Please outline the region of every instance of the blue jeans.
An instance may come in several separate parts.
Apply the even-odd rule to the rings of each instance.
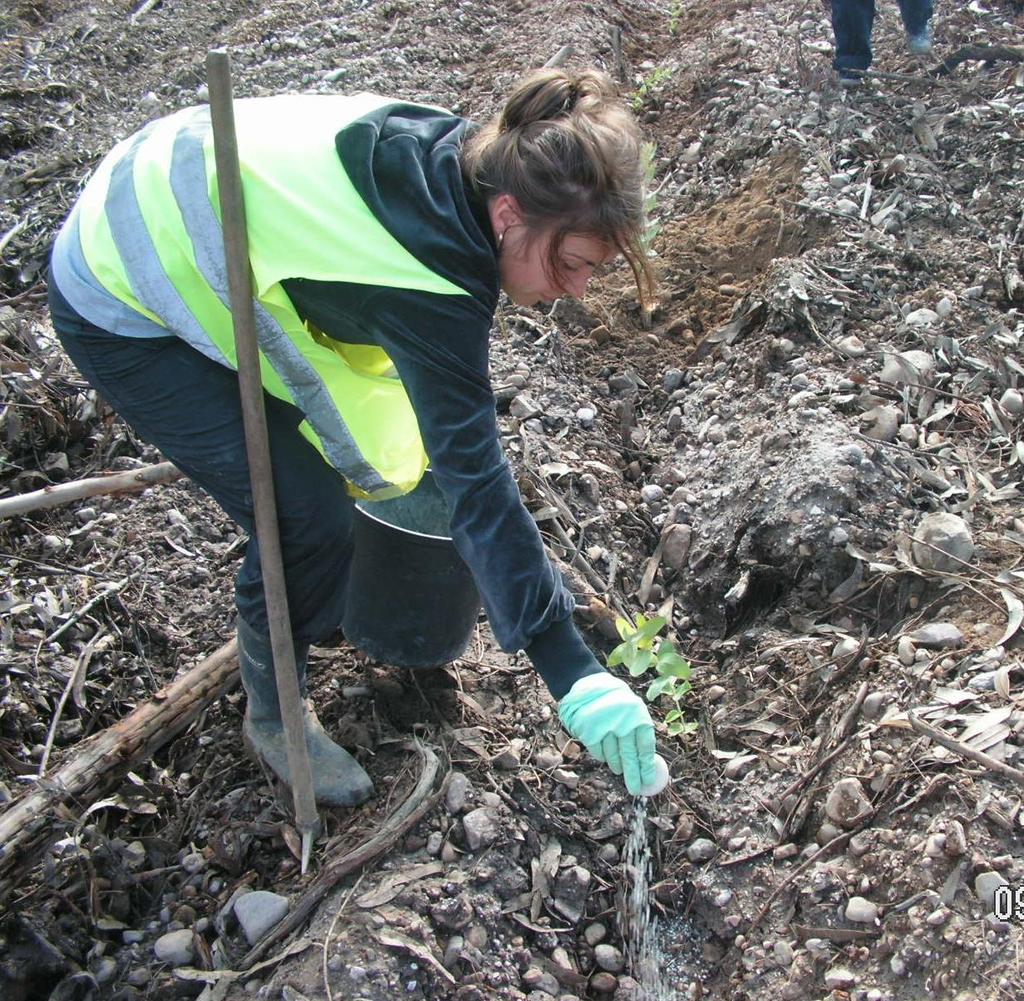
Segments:
[[[199,353],[177,337],[139,338],[116,335],[100,329],[78,315],[51,281],[49,291],[51,318],[61,343],[84,377],[135,430],[209,494],[251,536],[234,585],[237,608],[244,621],[265,636],[268,628],[258,545],[254,532],[252,497],[237,374]],[[353,504],[341,477],[297,430],[303,416],[297,408],[264,394],[290,619],[296,644],[321,641],[336,631],[342,622],[353,544]]]
[[[832,22],[835,38],[835,49],[834,68],[841,73],[845,70],[868,70],[872,61],[871,35],[875,13],[875,0],[832,0]],[[933,10],[932,0],[899,0],[899,8],[907,35],[917,36],[924,32],[932,16]]]

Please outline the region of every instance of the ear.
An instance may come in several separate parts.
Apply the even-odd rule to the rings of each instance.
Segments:
[[[522,224],[522,214],[517,199],[509,193],[503,193],[490,200],[488,208],[493,231],[498,242],[502,239],[507,229],[513,226]]]

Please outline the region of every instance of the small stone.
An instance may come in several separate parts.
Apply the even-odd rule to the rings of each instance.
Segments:
[[[518,769],[521,764],[519,756],[516,750],[511,747],[507,747],[493,759],[493,764],[498,768],[505,771],[514,771]]]
[[[554,908],[574,923],[580,921],[584,913],[592,877],[591,872],[579,865],[568,867],[560,872],[555,884],[553,895]]]
[[[576,413],[577,419],[584,428],[592,428],[596,417],[596,411],[591,407],[580,407]]]
[[[684,373],[681,369],[673,367],[666,370],[663,377],[663,388],[668,393],[672,393],[681,386],[684,377]]]
[[[459,771],[453,771],[450,775],[445,793],[445,807],[449,814],[456,815],[462,813],[466,806],[467,801],[472,792],[471,782],[465,774]]]
[[[533,759],[535,765],[542,770],[549,770],[558,767],[564,760],[562,754],[556,750],[551,748],[541,748],[534,754]]]
[[[157,960],[175,968],[192,964],[195,955],[192,932],[189,928],[162,934],[154,944],[153,949]]]
[[[98,958],[92,973],[99,984],[107,983],[113,980],[117,972],[118,964],[114,958],[106,956]]]
[[[866,425],[864,432],[865,437],[878,441],[892,442],[896,440],[900,423],[900,411],[892,405],[879,405],[867,411],[861,415],[861,419]]]
[[[752,770],[758,763],[758,759],[756,755],[740,755],[729,760],[722,771],[725,778],[734,779],[738,779]]]
[[[909,666],[915,662],[916,656],[916,649],[912,639],[907,635],[902,635],[897,644],[897,656],[902,665]]]
[[[246,893],[236,899],[233,908],[235,914],[250,945],[254,945],[267,931],[282,920],[288,912],[290,904],[287,898],[272,892],[259,890]]]
[[[656,484],[647,484],[642,487],[640,492],[642,501],[648,505],[660,502],[665,497],[665,492],[663,488]]]
[[[913,536],[912,553],[915,563],[923,569],[949,572],[961,570],[972,559],[975,549],[971,533],[965,521],[958,516],[947,512],[927,514],[922,518]]]
[[[557,980],[554,975],[536,967],[529,967],[523,974],[521,980],[523,987],[532,992],[539,991],[554,997],[561,991]]]
[[[950,649],[960,647],[963,643],[963,635],[958,627],[951,623],[945,622],[939,622],[926,625],[907,634],[907,638],[916,646],[931,649]]]
[[[993,871],[983,871],[976,876],[974,884],[975,893],[988,912],[994,909],[994,894],[1000,887],[1008,884],[1008,880],[1000,873]]]
[[[563,768],[555,768],[551,774],[553,780],[570,789],[577,789],[579,786],[580,778],[577,772]]]
[[[596,964],[607,972],[616,973],[623,971],[625,963],[623,953],[614,946],[602,943],[597,945],[594,949],[594,956]]]
[[[915,349],[894,354],[885,354],[885,362],[879,375],[881,381],[891,384],[902,384],[921,385],[931,383],[935,370],[935,360],[928,352]]]
[[[834,967],[826,972],[824,978],[826,986],[831,990],[846,990],[855,985],[857,981],[856,977],[850,970],[840,967]]]
[[[826,815],[837,824],[848,829],[854,827],[871,808],[870,801],[858,779],[850,777],[842,779],[834,785],[826,800],[825,809]]]
[[[676,523],[668,526],[664,531],[662,537],[662,559],[667,566],[674,570],[680,570],[685,567],[692,540],[692,530],[690,526],[685,524]]]
[[[136,987],[143,987],[147,985],[151,978],[151,974],[150,970],[144,967],[137,967],[130,970],[125,978],[127,983],[131,986]]]
[[[602,941],[607,935],[607,927],[599,922],[595,922],[587,926],[584,930],[583,936],[588,946],[592,948]]]
[[[891,698],[891,693],[884,692],[872,692],[865,698],[862,709],[865,718],[872,720],[880,718],[884,712],[887,705]]]
[[[706,694],[707,700],[710,702],[716,702],[722,698],[726,694],[726,690],[723,686],[717,685],[712,685],[707,689]]]
[[[867,349],[861,339],[855,335],[850,335],[840,339],[836,344],[837,349],[845,356],[853,358],[861,357],[866,354]]]
[[[858,923],[874,924],[878,916],[878,908],[874,903],[861,896],[854,896],[849,899],[845,911],[846,920]]]
[[[909,312],[904,318],[904,322],[909,326],[927,326],[937,323],[940,319],[939,315],[936,311],[926,308],[922,308]]]
[[[592,976],[590,980],[590,987],[594,992],[601,993],[611,993],[615,991],[618,985],[618,979],[614,974],[604,971],[599,971]]]
[[[958,820],[952,820],[947,825],[946,830],[945,853],[951,857],[958,857],[964,855],[967,849],[967,843],[966,834],[963,826]]]
[[[717,851],[717,847],[714,842],[706,838],[696,838],[688,847],[686,851],[687,856],[690,861],[695,863],[708,861],[714,857]]]
[[[466,843],[470,850],[475,851],[489,846],[497,840],[500,834],[500,827],[490,808],[482,807],[465,814],[462,821],[466,837]]]
[[[999,400],[999,404],[1002,409],[1013,416],[1019,416],[1024,413],[1024,395],[1018,390],[1014,388],[1009,388],[1004,391]]]
[[[510,415],[521,420],[527,420],[542,414],[542,409],[532,397],[525,393],[519,393],[511,402],[509,409]]]
[[[793,963],[794,955],[792,945],[788,942],[784,940],[777,940],[773,948],[773,953],[777,963],[783,967],[788,967]]]

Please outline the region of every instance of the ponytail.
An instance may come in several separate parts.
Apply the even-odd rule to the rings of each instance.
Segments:
[[[619,250],[633,271],[642,305],[652,304],[654,279],[644,246],[644,172],[639,131],[634,117],[619,99],[614,85],[607,75],[592,69],[573,74],[561,69],[545,69],[518,83],[499,114],[468,139],[462,151],[462,168],[471,187],[483,201],[506,192],[516,198],[530,232],[555,231],[550,247],[549,268],[556,276],[561,270],[559,250],[565,237],[572,233],[593,235]]]

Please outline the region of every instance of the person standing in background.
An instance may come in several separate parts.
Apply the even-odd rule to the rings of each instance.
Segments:
[[[831,0],[831,17],[835,40],[834,69],[838,72],[841,84],[845,86],[858,86],[862,72],[870,68],[872,61],[871,37],[875,13],[875,0]],[[929,54],[932,49],[932,37],[930,23],[933,12],[933,0],[899,0],[899,9],[906,33],[907,47],[912,54],[922,56]]]

